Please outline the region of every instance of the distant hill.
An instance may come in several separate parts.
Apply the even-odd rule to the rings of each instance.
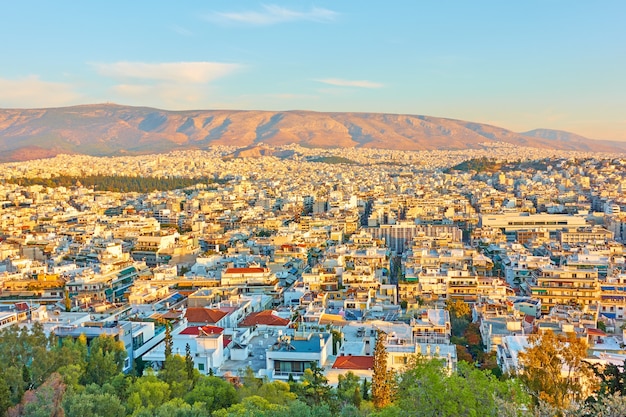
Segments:
[[[553,149],[618,152],[626,152],[626,143],[591,140],[571,133],[542,129],[518,133],[494,126],[458,120],[426,116],[371,113],[329,113],[306,111],[236,111],[220,110],[168,111],[145,107],[135,107],[110,104],[97,104],[61,108],[39,109],[0,109],[0,161],[22,160],[53,156],[60,153],[76,153],[94,155],[147,154],[186,149],[203,149],[216,145],[228,145],[249,148],[241,155],[258,156],[266,152],[262,144],[273,146],[294,143],[309,147],[356,147],[407,150],[458,149],[478,148],[484,142],[505,142],[518,145]]]
[[[569,143],[577,147],[578,149],[583,150],[593,151],[599,147],[604,147],[606,146],[611,147],[617,145],[619,146],[620,142],[607,141],[601,140],[591,140],[588,138],[569,132],[559,130],[545,129],[535,129],[530,131],[521,133],[524,136],[554,141],[562,143]]]

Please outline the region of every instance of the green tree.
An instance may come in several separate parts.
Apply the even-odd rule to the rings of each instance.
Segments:
[[[589,365],[584,360],[587,354],[587,344],[585,340],[577,338],[575,333],[556,336],[551,330],[539,335],[530,335],[529,340],[530,346],[518,355],[521,368],[521,379],[537,402],[541,400],[556,408],[560,412],[568,408],[572,402],[581,402],[585,397],[585,383],[593,382],[593,372]]]
[[[207,411],[212,412],[229,407],[237,401],[237,394],[233,386],[220,378],[212,376],[201,376],[192,390],[184,396],[184,400],[191,405],[202,403]]]
[[[179,397],[181,398],[193,388],[194,381],[193,367],[192,370],[192,375],[191,380],[189,377],[186,360],[179,355],[171,355],[165,359],[163,369],[159,371],[158,378],[168,384],[173,398]]]
[[[257,396],[252,396],[243,399],[241,403],[235,404],[226,409],[221,409],[214,412],[212,416],[216,417],[273,417],[282,411],[284,411],[284,406],[273,404],[261,397]]]
[[[394,395],[393,388],[392,373],[387,367],[387,352],[384,345],[386,334],[383,330],[378,330],[374,352],[372,384],[372,399],[375,407],[379,409],[391,403]]]
[[[135,413],[142,409],[152,411],[166,402],[170,399],[170,388],[167,383],[158,379],[153,372],[148,372],[147,374],[135,380],[128,390],[128,396],[127,407],[130,414]]]
[[[4,416],[6,412],[12,404],[11,399],[11,392],[8,384],[5,379],[5,375],[0,371],[0,416]]]
[[[331,388],[328,384],[328,380],[323,373],[323,369],[318,366],[317,362],[311,362],[310,368],[305,370],[300,380],[300,383],[295,385],[297,394],[299,399],[311,406],[318,405],[330,402],[331,398]]]
[[[291,388],[289,384],[282,381],[274,381],[270,382],[264,382],[257,390],[257,395],[267,400],[271,403],[285,405],[295,400],[297,397],[296,393],[291,392]]]
[[[362,399],[360,387],[361,383],[360,377],[359,377],[350,371],[345,374],[338,375],[338,382],[336,390],[338,399],[342,405],[352,404],[356,406],[360,405],[360,400]],[[358,401],[356,398],[358,395]]]
[[[461,363],[457,373],[449,373],[440,360],[426,360],[417,356],[400,377],[396,402],[385,410],[379,415],[408,416],[436,416],[441,417],[464,416],[519,416],[529,401],[528,395],[524,393],[523,386],[515,380],[500,381],[489,372],[481,371],[466,363]]]
[[[194,370],[194,363],[189,343],[187,343],[185,347],[185,368],[187,375],[188,380],[193,381],[195,381],[196,377]]]
[[[364,400],[369,400],[369,389],[371,385],[368,381],[367,378],[363,378],[363,380],[361,388],[362,396]]]
[[[85,391],[81,392],[70,392],[66,394],[63,402],[63,406],[66,417],[122,417],[126,416],[126,409],[118,397],[109,393],[96,393]]]
[[[92,341],[89,350],[89,354],[84,375],[81,382],[85,385],[92,383],[102,385],[122,371],[124,362],[127,355],[123,343],[115,340],[113,336],[101,335]]]

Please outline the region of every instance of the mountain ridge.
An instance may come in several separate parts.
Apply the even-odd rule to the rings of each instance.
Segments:
[[[304,110],[278,111],[244,110],[170,110],[105,103],[52,108],[28,109],[0,109],[0,161],[21,160],[52,156],[59,153],[75,153],[99,156],[157,153],[186,149],[201,149],[216,145],[247,147],[262,143],[273,146],[295,143],[303,146],[324,148],[357,147],[404,150],[469,149],[481,147],[485,142],[504,142],[516,145],[550,149],[617,152],[626,152],[626,143],[593,140],[572,133],[548,129],[538,129],[519,133],[488,124],[431,116],[403,114],[352,112],[320,112]]]

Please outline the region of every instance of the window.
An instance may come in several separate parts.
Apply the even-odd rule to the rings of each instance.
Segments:
[[[198,363],[198,370],[200,371],[204,371],[205,368],[203,363]]]

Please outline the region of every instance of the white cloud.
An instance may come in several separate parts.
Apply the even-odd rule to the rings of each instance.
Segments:
[[[134,62],[117,62],[115,63],[97,63],[92,65],[100,75],[110,78],[115,82],[109,89],[107,95],[107,101],[113,101],[126,104],[154,106],[174,110],[209,108],[215,95],[212,86],[212,82],[228,75],[242,68],[239,64],[212,62],[174,62],[156,63]]]
[[[119,84],[112,87],[110,92],[114,97],[114,101],[126,104],[144,106],[144,105],[172,110],[206,109],[212,106],[212,92],[210,86],[191,84],[159,83],[151,85]]]
[[[241,66],[236,64],[213,62],[174,62],[158,63],[128,62],[124,62],[92,64],[101,75],[116,79],[127,80],[131,79],[140,80],[165,81],[179,83],[206,83],[229,74],[239,69]]]
[[[0,107],[9,108],[23,108],[63,106],[67,105],[76,104],[81,97],[81,95],[74,91],[73,86],[66,83],[62,83],[42,81],[38,76],[32,75],[18,79],[12,79],[0,78]]]
[[[287,22],[300,21],[327,22],[334,20],[338,13],[328,9],[314,7],[307,11],[298,11],[289,9],[275,5],[263,5],[261,11],[225,12],[214,12],[206,16],[207,20],[217,23],[237,23],[263,26]]]
[[[384,85],[380,83],[364,80],[348,80],[342,79],[331,78],[327,79],[320,79],[316,81],[330,85],[342,87],[352,87],[374,89],[383,87]]]

